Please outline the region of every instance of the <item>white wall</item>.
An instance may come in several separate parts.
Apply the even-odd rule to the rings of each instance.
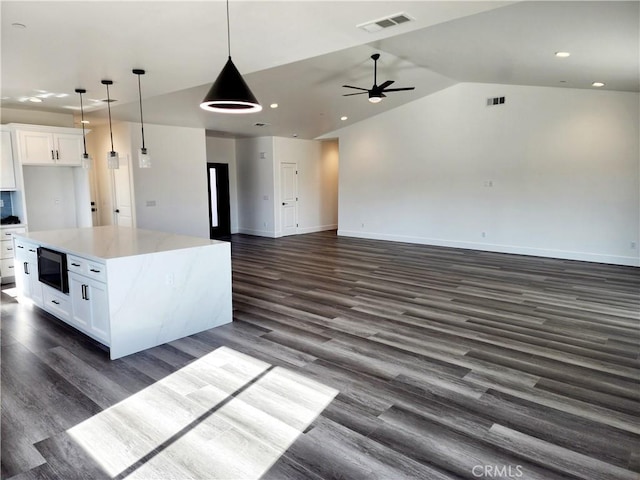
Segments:
[[[37,231],[77,227],[75,182],[74,173],[74,167],[23,166],[23,171],[25,190],[25,198],[28,220],[29,231]]]
[[[0,123],[4,124],[11,123],[19,123],[41,125],[67,127],[74,127],[74,117],[72,113],[66,114],[56,113],[44,111],[28,110],[12,108],[7,108],[3,107],[0,111]]]
[[[281,236],[280,211],[281,200],[280,195],[280,164],[285,163],[297,163],[298,171],[298,233],[308,233],[337,228],[337,154],[333,156],[330,147],[323,151],[323,142],[291,138],[274,137],[274,151],[275,165],[274,176],[276,236]]]
[[[480,84],[460,84],[340,130],[339,234],[343,235],[614,263],[639,265],[640,171],[638,94],[606,91]],[[487,107],[486,98],[506,95],[505,105]]]
[[[145,124],[145,144],[151,156],[153,166],[148,169],[139,169],[137,153],[141,145],[140,125],[135,123],[129,124],[131,141],[132,168],[134,183],[137,228],[169,232],[200,237],[209,238],[209,211],[208,206],[205,129],[193,128]]]
[[[211,136],[207,135],[206,138],[207,163],[217,163],[228,164],[229,172],[230,219],[231,233],[238,233],[238,206],[237,177],[235,139]]]
[[[260,137],[254,138],[236,139],[237,180],[238,194],[238,217],[239,221],[238,232],[243,233],[262,236],[275,237],[274,180],[274,158],[273,137]]]

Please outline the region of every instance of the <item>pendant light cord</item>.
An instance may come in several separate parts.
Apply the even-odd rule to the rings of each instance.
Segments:
[[[144,131],[143,114],[142,106],[141,91],[140,74],[137,74],[138,78],[139,96],[140,116],[141,122],[142,142],[142,149],[145,149]]]
[[[86,148],[86,144],[84,116],[83,108],[82,93],[80,93],[81,113],[81,122],[83,138],[84,156],[88,155],[87,154]]]
[[[230,47],[230,29],[229,10],[229,0],[227,0],[226,3],[227,22],[227,26],[228,46],[228,57],[231,58]]]
[[[109,88],[108,84],[106,84],[107,94],[108,112],[109,120],[110,134],[111,148],[111,152],[114,152],[113,141],[112,127],[111,118],[110,103]]]

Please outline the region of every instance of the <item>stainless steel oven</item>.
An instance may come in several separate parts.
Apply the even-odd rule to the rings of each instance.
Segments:
[[[67,258],[65,253],[60,252],[43,247],[39,247],[37,251],[38,261],[38,275],[39,281],[64,293],[69,293],[67,263]]]

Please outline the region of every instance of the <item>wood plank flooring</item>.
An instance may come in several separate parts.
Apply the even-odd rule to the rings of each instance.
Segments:
[[[97,344],[39,310],[18,304],[3,291],[1,332],[2,414],[1,475],[3,479],[181,478],[296,479],[466,479],[491,478],[615,480],[640,479],[640,272],[638,268],[338,237],[334,231],[274,239],[237,235],[232,236],[234,323],[114,361]],[[106,450],[112,457],[101,461],[97,450]]]

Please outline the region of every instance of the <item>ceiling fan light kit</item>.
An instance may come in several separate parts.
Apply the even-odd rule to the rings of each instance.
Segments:
[[[228,60],[214,83],[200,105],[202,109],[215,112],[237,114],[258,112],[262,110],[262,107],[257,100],[233,63],[231,58],[230,43],[229,0],[226,1],[227,16]]]
[[[416,87],[387,88],[395,82],[392,80],[388,80],[380,85],[377,85],[377,62],[381,55],[377,53],[370,56],[373,61],[374,59],[374,83],[371,89],[369,89],[347,85],[343,85],[343,87],[352,89],[361,90],[361,92],[346,94],[342,96],[351,96],[355,95],[368,94],[369,103],[380,103],[382,99],[387,97],[384,93],[391,92],[412,90]]]

